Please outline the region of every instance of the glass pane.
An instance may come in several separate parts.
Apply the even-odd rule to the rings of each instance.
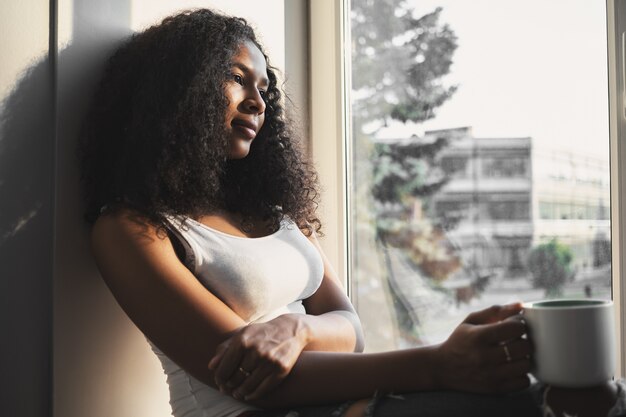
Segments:
[[[432,0],[351,0],[352,95],[351,228],[350,244],[353,297],[365,329],[369,352],[439,342],[471,311],[494,304],[550,298],[578,297],[611,298],[608,103],[606,13],[604,2],[573,2],[569,0],[488,1]]]

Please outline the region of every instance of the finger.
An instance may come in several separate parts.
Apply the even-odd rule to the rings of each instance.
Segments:
[[[512,321],[519,322],[525,324],[527,324],[526,323],[522,314],[515,314],[508,317],[501,321]]]
[[[489,355],[493,360],[493,364],[501,364],[509,362],[514,362],[520,359],[529,359],[532,349],[530,342],[526,339],[519,338],[504,344],[499,344],[501,345],[491,347]]]
[[[226,343],[222,343],[217,347],[215,355],[211,359],[209,362],[208,367],[209,369],[214,370],[217,366],[221,360],[227,348],[228,344]]]
[[[232,390],[241,385],[244,381],[250,377],[257,367],[258,357],[256,351],[247,351],[244,355],[241,361],[238,365],[237,368],[229,380],[225,384],[228,389]]]
[[[246,372],[250,374],[254,372],[259,365],[259,355],[256,350],[252,350],[247,352],[241,362],[240,367]]]
[[[227,392],[232,392],[237,389],[238,389],[241,384],[251,375],[247,372],[243,372],[241,369],[237,368],[233,373],[227,382],[223,384],[223,386]]]
[[[260,398],[270,392],[279,385],[284,378],[284,376],[280,376],[279,374],[273,373],[262,381],[258,386],[255,391],[246,396],[246,400],[252,400]]]
[[[531,367],[531,363],[530,359],[526,358],[522,358],[517,360],[513,362],[503,364],[497,367],[492,370],[492,374],[495,380],[501,381],[505,381],[520,378],[526,375],[530,372]]]
[[[242,359],[243,353],[242,347],[237,343],[231,343],[227,348],[215,370],[215,380],[217,385],[224,385],[232,376]]]
[[[506,320],[481,326],[473,330],[478,333],[479,340],[487,344],[499,344],[519,338],[526,333],[526,326],[524,322],[520,320]]]
[[[243,381],[241,385],[233,392],[235,398],[240,399],[248,399],[247,397],[252,393],[256,391],[260,384],[266,379],[272,375],[273,369],[270,365],[265,364],[265,365],[257,367],[251,375]]]
[[[502,305],[495,305],[485,309],[474,312],[468,315],[464,322],[477,325],[495,323],[503,320],[509,317],[520,313],[522,309],[521,303],[514,303],[501,306]]]

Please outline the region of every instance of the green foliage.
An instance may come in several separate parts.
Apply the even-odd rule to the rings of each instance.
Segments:
[[[447,181],[438,165],[436,156],[449,142],[443,137],[431,142],[408,138],[404,142],[383,144],[374,141],[364,128],[367,123],[370,131],[385,125],[391,118],[403,123],[412,122],[419,123],[434,117],[436,109],[454,94],[457,86],[446,86],[442,80],[449,71],[456,46],[456,36],[447,25],[439,23],[441,8],[419,17],[405,0],[352,0],[352,47],[353,129],[355,137],[354,155],[361,163],[354,166],[355,194],[359,206],[358,218],[365,222],[374,222],[378,240],[401,245],[413,261],[421,266],[438,264],[429,274],[439,280],[455,268],[442,268],[439,263],[457,259],[444,248],[442,235],[421,212],[429,197],[439,190]],[[372,184],[370,189],[359,184]],[[368,206],[369,215],[363,211]]]
[[[352,29],[353,69],[352,84],[356,99],[353,105],[355,126],[360,126],[365,122],[378,120],[384,123],[390,118],[404,122],[421,122],[434,117],[434,110],[448,100],[456,90],[456,86],[446,86],[441,79],[449,72],[452,62],[452,56],[457,46],[455,33],[447,26],[439,24],[440,8],[420,17],[415,17],[413,8],[402,0],[352,0]]]
[[[422,122],[434,117],[434,110],[448,100],[456,90],[456,86],[445,87],[442,79],[450,70],[453,54],[457,46],[455,33],[445,24],[438,23],[442,8],[437,8],[433,12],[417,17],[413,8],[405,0],[352,0],[352,83],[354,101],[352,109],[355,138],[355,152],[366,148],[370,151],[372,188],[371,193],[376,205],[374,218],[384,217],[393,213],[393,217],[406,217],[410,214],[415,197],[425,199],[436,192],[446,183],[435,161],[436,154],[448,143],[444,137],[432,142],[421,142],[411,139],[404,143],[366,145],[372,140],[363,131],[364,124],[377,121],[382,127],[390,118],[404,122]],[[362,171],[354,173],[355,179],[368,178],[368,174]],[[380,209],[382,205],[395,206],[392,210]],[[397,210],[398,205],[404,205],[404,210]]]
[[[568,246],[557,241],[557,239],[552,239],[550,242],[538,245],[531,250],[528,259],[528,268],[532,274],[533,284],[535,288],[545,288],[547,296],[557,296],[561,294],[563,285],[569,280],[573,278],[571,264],[573,257],[571,250]]]
[[[410,203],[416,197],[424,198],[433,194],[441,188],[447,181],[435,161],[435,156],[449,141],[442,137],[431,143],[424,143],[413,141],[404,143],[386,144],[376,143],[372,152],[373,169],[373,177],[372,196],[381,203]]]

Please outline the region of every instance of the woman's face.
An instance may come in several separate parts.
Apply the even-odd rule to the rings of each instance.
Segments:
[[[252,42],[248,41],[241,44],[239,49],[232,61],[230,79],[226,82],[225,93],[229,103],[226,112],[226,131],[230,138],[230,144],[229,159],[240,159],[247,156],[252,142],[260,130],[265,120],[265,93],[269,85],[265,58],[259,49]]]

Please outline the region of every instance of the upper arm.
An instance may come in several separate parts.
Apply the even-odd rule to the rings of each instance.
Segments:
[[[244,321],[219,299],[205,288],[178,259],[170,241],[166,236],[160,236],[155,227],[134,219],[127,212],[101,216],[92,229],[92,247],[100,272],[119,304],[141,331],[170,358],[197,378],[214,386],[212,375],[207,366],[218,345],[237,329],[245,325]]]
[[[323,261],[324,269],[324,275],[320,286],[315,293],[304,301],[304,303],[307,313],[316,315],[335,310],[343,310],[355,313],[354,309],[342,286],[337,274],[323,251],[314,233],[312,233],[308,238],[318,250]]]
[[[324,253],[314,233],[308,238],[317,248],[323,261],[324,269],[324,275],[320,286],[313,295],[303,301],[303,303],[308,314],[317,315],[333,312],[342,314],[350,323],[354,329],[356,341],[355,351],[362,351],[364,343],[361,325],[359,318],[342,285],[335,271],[330,262]]]

